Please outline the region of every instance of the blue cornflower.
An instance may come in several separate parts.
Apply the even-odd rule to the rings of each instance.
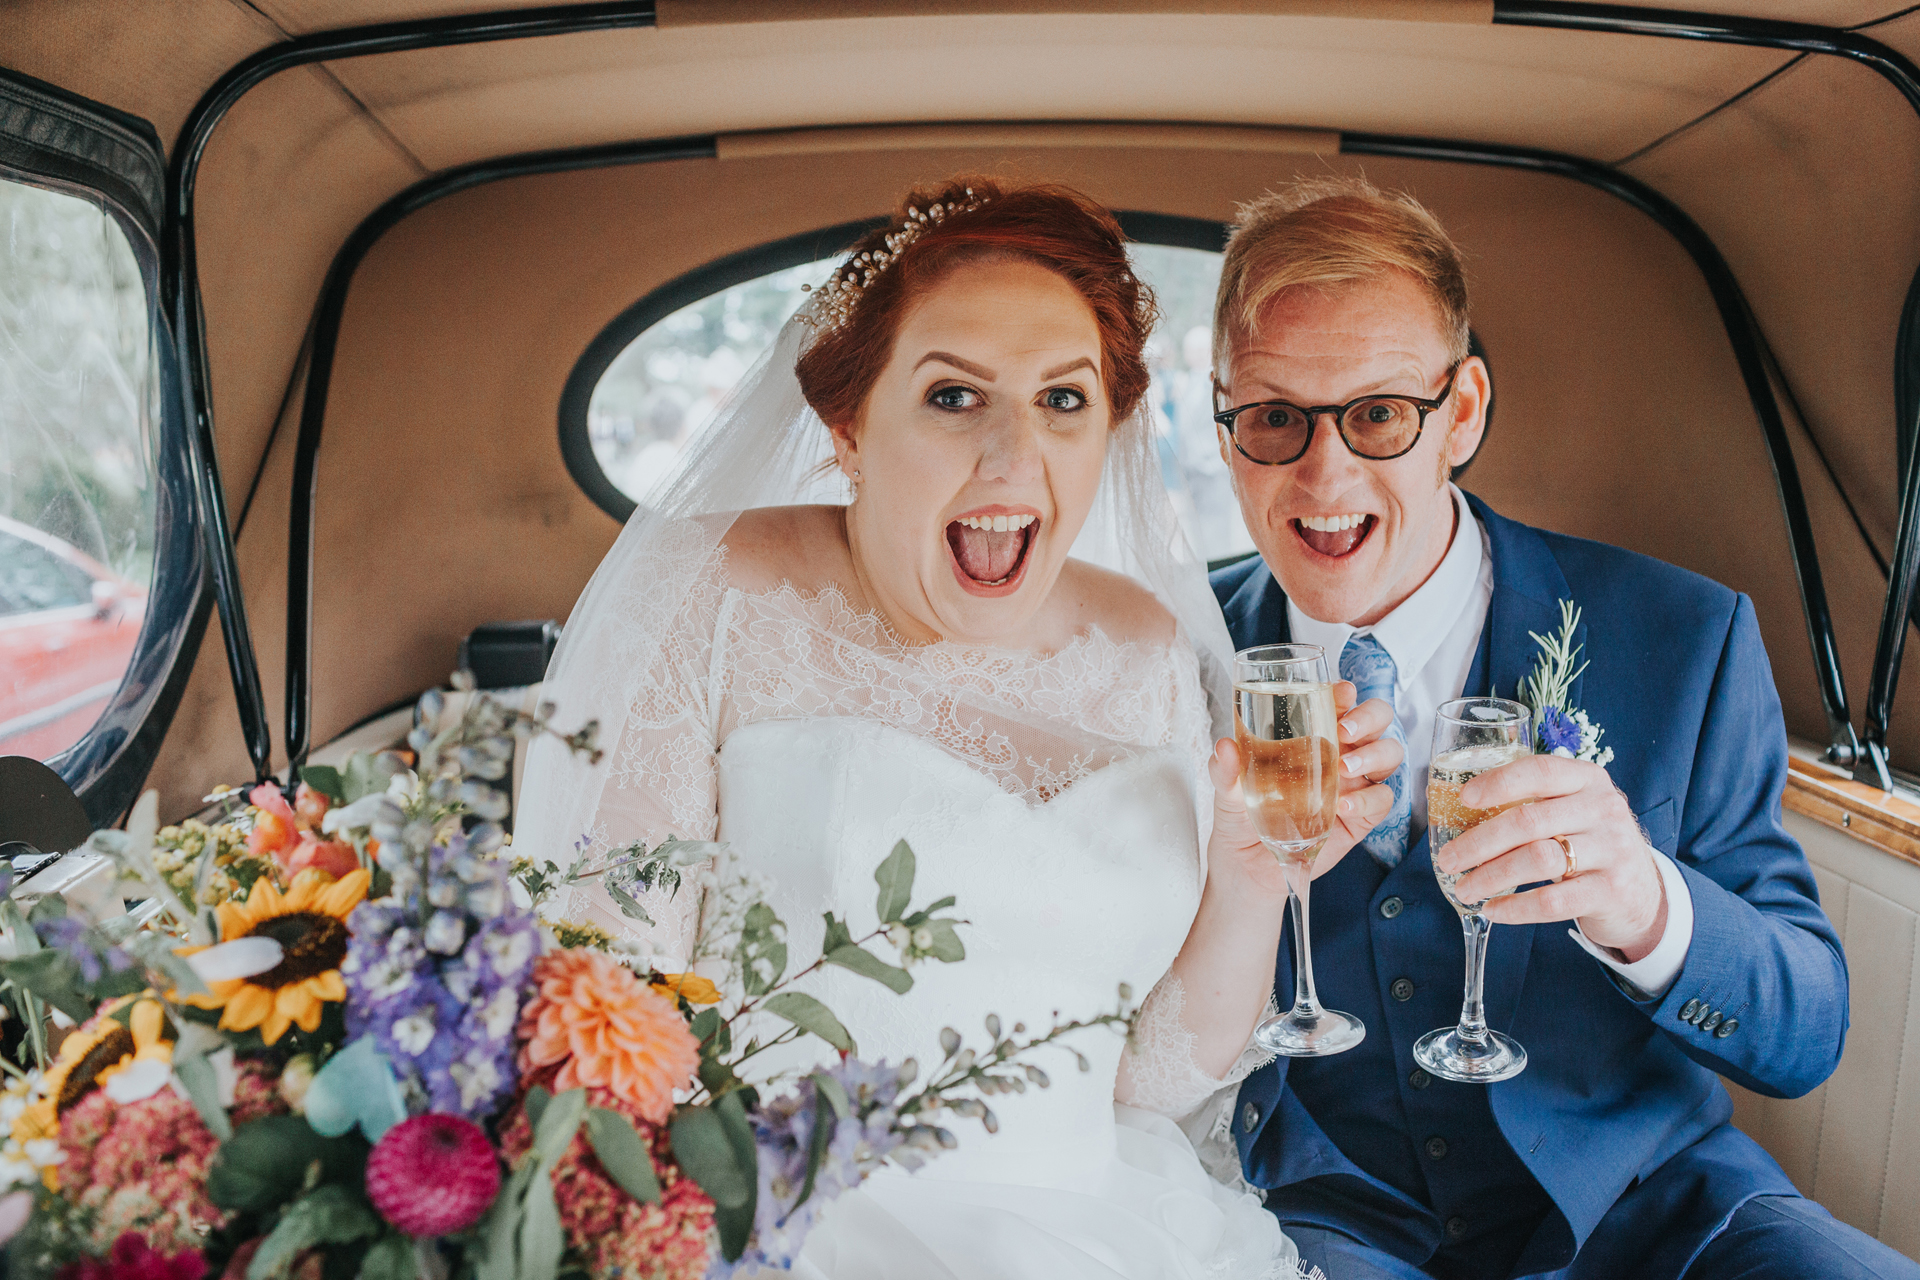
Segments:
[[[1579,726],[1569,714],[1559,708],[1548,706],[1540,712],[1538,726],[1538,750],[1570,757],[1578,755],[1581,745],[1581,731]]]
[[[79,970],[87,984],[98,983],[106,971],[123,972],[133,964],[132,958],[119,947],[109,944],[102,948],[85,921],[71,916],[62,916],[35,923],[34,930],[43,945],[63,951]]]

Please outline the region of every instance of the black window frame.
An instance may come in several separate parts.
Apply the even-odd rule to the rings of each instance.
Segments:
[[[183,694],[211,611],[200,517],[173,335],[162,304],[161,220],[165,196],[166,153],[151,122],[0,67],[0,178],[88,201],[113,219],[132,248],[145,288],[151,358],[159,381],[154,443],[154,560],[145,618],[119,686],[85,736],[45,762],[73,789],[95,826],[115,822],[140,794]]]

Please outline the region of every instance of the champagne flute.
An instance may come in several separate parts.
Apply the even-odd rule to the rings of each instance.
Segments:
[[[1491,923],[1483,912],[1487,901],[1463,902],[1454,891],[1461,875],[1439,871],[1439,852],[1454,838],[1516,804],[1481,810],[1462,806],[1460,788],[1474,777],[1533,753],[1532,714],[1522,703],[1496,698],[1462,698],[1444,704],[1437,710],[1428,788],[1429,844],[1440,889],[1462,920],[1465,942],[1465,994],[1458,1026],[1431,1031],[1414,1044],[1413,1059],[1432,1076],[1463,1083],[1489,1083],[1516,1077],[1527,1065],[1527,1052],[1517,1041],[1487,1026],[1483,1002],[1486,949]]]
[[[1243,763],[1243,793],[1250,821],[1263,846],[1278,858],[1289,892],[1294,936],[1296,993],[1292,1009],[1259,1025],[1254,1041],[1270,1051],[1288,1057],[1320,1057],[1346,1051],[1364,1040],[1365,1026],[1353,1016],[1321,1007],[1314,989],[1308,921],[1308,897],[1313,864],[1333,830],[1339,797],[1338,718],[1323,648],[1309,644],[1257,646],[1235,655],[1236,736]]]

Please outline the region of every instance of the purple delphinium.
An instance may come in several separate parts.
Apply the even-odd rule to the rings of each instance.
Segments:
[[[342,971],[348,985],[347,1021],[350,1036],[370,1035],[392,1063],[414,1108],[485,1120],[509,1097],[515,1084],[514,1034],[525,984],[541,944],[534,913],[515,905],[507,888],[507,863],[470,852],[462,835],[427,851],[425,877],[407,871],[396,875],[392,896],[358,906],[349,922],[352,936]]]
[[[706,1280],[727,1280],[738,1272],[757,1268],[790,1270],[823,1206],[857,1185],[904,1141],[895,1128],[895,1105],[902,1081],[900,1068],[848,1058],[822,1071],[840,1083],[850,1103],[850,1114],[839,1117],[807,1200],[796,1206],[806,1179],[807,1158],[820,1109],[816,1084],[811,1077],[800,1079],[794,1092],[761,1105],[753,1114],[759,1183],[753,1236],[741,1258],[730,1263],[716,1254]]]
[[[1544,752],[1557,753],[1564,751],[1567,756],[1578,755],[1581,743],[1581,732],[1579,726],[1570,715],[1556,707],[1545,707],[1540,714],[1538,729],[1539,744],[1538,749]]]

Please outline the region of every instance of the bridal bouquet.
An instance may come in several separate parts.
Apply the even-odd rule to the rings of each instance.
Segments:
[[[135,806],[125,831],[97,831],[87,848],[108,858],[134,911],[96,920],[18,885],[0,863],[0,991],[7,1007],[0,1114],[0,1225],[9,1276],[76,1280],[403,1279],[716,1278],[789,1267],[821,1208],[885,1162],[911,1169],[957,1143],[948,1116],[997,1125],[985,1098],[1048,1083],[1033,1053],[1086,1026],[1131,1027],[1128,991],[1112,1011],[1033,1035],[989,1017],[979,1049],[944,1030],[934,1067],[861,1060],[852,1034],[798,979],[832,964],[906,994],[914,963],[964,959],[953,897],[913,907],[914,853],[903,841],[875,869],[877,927],[863,934],[829,914],[821,954],[795,969],[764,881],[742,870],[726,846],[679,841],[628,848],[566,875],[507,843],[501,792],[518,737],[553,732],[550,706],[529,717],[472,694],[457,708],[430,691],[404,751],[355,756],[341,768],[309,768],[290,797],[271,785],[216,794],[216,820],[159,828],[152,792]],[[658,970],[591,925],[543,919],[541,909],[561,883],[597,877],[627,914],[646,919],[638,890],[705,894],[696,958],[714,977]],[[810,1037],[826,1046],[819,1066],[754,1086],[742,1074],[751,1058]],[[595,752],[593,724],[563,739],[576,751]]]

